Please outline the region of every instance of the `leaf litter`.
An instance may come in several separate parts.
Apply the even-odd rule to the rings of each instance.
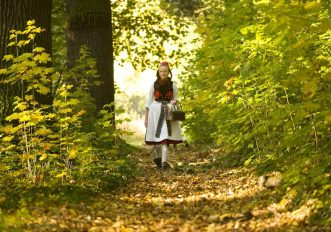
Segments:
[[[171,168],[163,173],[154,166],[152,150],[145,149],[133,155],[139,164],[141,171],[127,186],[119,188],[110,193],[105,193],[95,196],[92,202],[82,202],[78,204],[66,204],[48,209],[36,207],[32,214],[37,220],[22,217],[21,225],[24,231],[86,231],[101,232],[124,231],[205,231],[209,232],[218,231],[314,231],[314,227],[308,227],[305,221],[312,212],[313,202],[290,212],[275,189],[268,189],[259,185],[258,178],[251,169],[243,168],[232,169],[210,166],[215,155],[215,151],[208,153],[194,152],[180,149],[171,153],[169,157]]]

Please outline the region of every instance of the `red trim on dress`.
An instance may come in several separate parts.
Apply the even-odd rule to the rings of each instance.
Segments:
[[[160,90],[155,90],[154,93],[154,98],[155,100],[159,100],[160,98],[164,100],[169,100],[169,101],[173,99],[173,90],[167,90],[166,95],[167,96],[163,96]]]
[[[146,146],[147,145],[151,145],[164,144],[174,144],[183,143],[183,140],[174,140],[166,139],[158,142],[150,141],[145,141]]]
[[[168,99],[173,99],[173,91],[171,91],[169,90],[166,95]]]
[[[154,95],[155,99],[159,99],[161,96],[161,92],[158,90],[157,89],[154,93]]]

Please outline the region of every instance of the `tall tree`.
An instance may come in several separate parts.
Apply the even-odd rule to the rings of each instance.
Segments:
[[[51,25],[51,18],[52,0],[0,0],[0,58],[7,54],[13,54],[17,52],[11,47],[7,47],[9,40],[9,31],[13,29],[22,30],[26,27],[26,22],[33,19],[36,21],[36,25],[47,30],[38,36],[35,41],[38,46],[46,48],[46,52],[51,53],[51,33],[50,29]],[[10,109],[11,105],[11,99],[21,91],[19,85],[11,86],[0,84],[0,109],[1,115],[6,115]],[[50,96],[44,97],[39,96],[42,103],[50,103],[51,101]],[[1,58],[0,67],[6,66],[6,64]],[[24,52],[23,50],[18,52]]]
[[[183,48],[188,40],[185,36],[192,30],[189,26],[190,24],[188,18],[178,17],[178,14],[174,14],[168,9],[172,6],[167,3],[163,3],[165,0],[130,0],[124,1],[112,0],[113,28],[113,35],[114,53],[115,57],[118,62],[129,62],[137,69],[153,68],[163,59],[169,60],[175,66],[180,64],[180,59],[187,55]]]
[[[84,0],[66,0],[67,33],[67,55],[70,65],[74,65],[74,60],[78,57],[80,45],[87,45],[97,61],[97,67],[102,84],[91,91],[92,95],[96,100],[97,108],[100,109],[103,104],[114,101],[114,92],[113,63],[115,59],[119,62],[130,62],[134,67],[142,69],[148,67],[153,68],[162,59],[167,59],[171,58],[173,64],[179,62],[179,58],[185,55],[182,49],[185,42],[183,36],[188,32],[187,21],[169,15],[160,4],[160,0],[133,0],[125,1],[109,0],[111,1],[103,0],[90,1]],[[175,45],[176,49],[171,45]],[[55,1],[61,2],[62,0]]]
[[[94,86],[91,90],[91,94],[95,98],[97,109],[101,109],[103,105],[107,104],[114,101],[114,87],[113,56],[112,33],[111,8],[110,0],[97,0],[93,1],[87,0],[67,0],[66,3],[67,29],[66,36],[67,34],[67,47],[68,51],[67,53],[69,64],[70,66],[74,65],[74,60],[78,59],[80,47],[85,45],[90,49],[92,56],[97,60],[97,68],[102,84],[98,86]]]

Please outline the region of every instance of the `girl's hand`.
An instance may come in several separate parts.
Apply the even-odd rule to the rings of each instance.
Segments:
[[[144,124],[147,129],[148,123],[148,117],[145,117],[145,119]]]
[[[175,105],[177,104],[177,100],[171,100],[171,102],[174,106]]]

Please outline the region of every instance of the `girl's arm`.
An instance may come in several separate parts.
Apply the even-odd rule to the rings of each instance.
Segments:
[[[144,123],[146,128],[148,125],[148,118],[149,108],[152,102],[153,102],[154,90],[154,83],[150,88],[149,93],[148,93],[145,105],[145,121]]]

